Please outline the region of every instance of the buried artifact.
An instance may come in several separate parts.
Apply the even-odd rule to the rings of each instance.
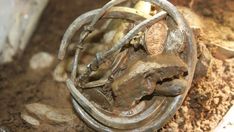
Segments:
[[[76,32],[81,34],[75,46],[74,54],[70,53],[73,58],[71,74],[71,78],[67,80],[67,86],[71,93],[73,106],[79,115],[89,126],[98,131],[139,131],[156,130],[160,128],[171,118],[181,105],[191,86],[197,61],[197,49],[193,34],[183,17],[173,5],[166,0],[137,1],[119,0],[112,0],[101,8],[86,13],[78,17],[69,27],[65,33],[60,48],[59,55],[59,59],[64,59],[67,51]],[[117,29],[110,20],[117,22],[122,21],[129,24],[123,29],[117,31],[125,34],[117,40],[109,43],[99,42],[92,43],[92,40],[97,42],[97,38],[102,38],[103,34],[111,27],[112,30]],[[87,65],[86,69],[81,71],[78,69],[88,60],[81,60],[90,55],[90,48],[101,46],[100,45],[104,46],[98,49],[97,53]],[[103,26],[99,28],[102,23],[108,23],[109,27]],[[116,6],[123,3],[129,7]],[[117,32],[114,36],[118,35]]]

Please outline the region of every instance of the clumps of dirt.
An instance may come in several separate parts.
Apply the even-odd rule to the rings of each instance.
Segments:
[[[183,105],[176,114],[171,122],[167,124],[163,130],[170,130],[177,131],[181,130],[188,131],[192,130],[197,131],[210,131],[216,127],[219,122],[223,117],[230,107],[234,104],[233,99],[234,101],[234,72],[233,74],[234,66],[233,68],[234,59],[225,61],[223,62],[214,58],[213,58],[210,65],[207,76],[202,78],[194,83]]]
[[[213,18],[214,19],[219,23],[224,24],[222,25],[228,26],[232,28],[232,31],[234,28],[233,22],[234,16],[233,12],[234,10],[234,2],[231,0],[215,0],[205,1],[205,2],[201,0],[194,0],[198,2],[196,2],[195,8],[198,12],[207,17]]]
[[[161,131],[193,131],[211,131],[215,128],[232,105],[234,105],[234,58],[224,58],[217,55],[217,51],[215,47],[220,46],[225,46],[225,42],[234,45],[233,37],[234,35],[233,28],[233,24],[231,25],[229,24],[234,22],[233,18],[224,17],[227,13],[233,17],[234,13],[233,6],[226,6],[229,4],[234,5],[231,1],[226,0],[221,2],[221,4],[219,0],[205,1],[195,0],[196,5],[194,7],[201,16],[202,14],[202,19],[205,26],[200,35],[198,35],[197,42],[198,40],[198,45],[205,44],[209,51],[213,56],[210,62],[206,76],[199,79],[193,81],[193,85],[189,93],[182,106],[178,111],[174,117]]]

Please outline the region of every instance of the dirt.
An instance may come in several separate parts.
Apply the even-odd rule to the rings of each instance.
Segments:
[[[78,16],[86,11],[100,7],[108,1],[106,0],[99,1],[93,0],[88,1],[82,0],[71,0],[67,1],[63,0],[50,0],[49,4],[43,14],[38,26],[25,51],[15,57],[15,61],[11,63],[0,66],[0,128],[12,131],[92,131],[81,121],[77,121],[74,125],[62,124],[44,124],[38,127],[31,126],[21,119],[20,115],[22,111],[24,111],[26,104],[38,102],[59,108],[70,108],[72,107],[69,94],[64,83],[55,82],[52,76],[52,73],[58,63],[58,60],[54,61],[53,65],[48,68],[41,70],[34,70],[30,69],[29,64],[30,58],[36,53],[43,51],[51,54],[56,58],[62,36],[70,23]],[[210,131],[215,128],[227,111],[234,103],[234,59],[220,60],[213,58],[209,67],[208,74],[204,77],[194,81],[193,85],[185,101],[182,106],[170,122],[163,127],[160,131]],[[213,0],[213,2],[202,2],[202,0],[198,0],[193,3],[186,2],[181,4],[179,0],[176,3],[190,7],[206,20],[211,20],[218,24],[216,26],[223,26],[228,29],[229,32],[223,32],[223,37],[219,39],[233,40],[232,36],[228,35],[224,35],[234,31],[233,25],[229,22],[233,21],[228,16],[233,15],[233,6],[232,0],[227,1]],[[205,25],[209,31],[209,25]],[[207,47],[212,51],[212,47]],[[209,42],[207,41],[198,41],[201,42]]]
[[[161,131],[211,131],[215,128],[226,113],[232,105],[234,105],[234,66],[234,58],[224,59],[216,55],[217,54],[215,48],[211,45],[216,44],[221,45],[228,41],[233,43],[233,34],[234,36],[233,28],[230,24],[230,18],[225,17],[227,13],[234,15],[233,6],[230,8],[231,1],[226,1],[221,4],[219,0],[203,2],[196,0],[194,4],[191,8],[195,9],[195,12],[199,14],[202,20],[204,25],[204,29],[202,31],[201,36],[198,36],[197,41],[197,45],[205,44],[208,49],[212,53],[212,57],[206,76],[200,78],[193,81],[193,85],[181,108],[178,111],[174,117]]]
[[[80,0],[72,0],[68,1],[64,0],[59,1],[57,0],[50,0],[50,1],[42,16],[37,29],[31,39],[25,51],[21,55],[17,55],[14,62],[1,66],[0,67],[1,74],[0,75],[0,127],[13,131],[71,131],[80,130],[86,129],[83,123],[77,122],[77,124],[73,126],[65,125],[53,125],[47,124],[43,125],[39,128],[35,128],[23,121],[20,117],[21,112],[24,111],[26,104],[38,102],[56,107],[63,108],[72,108],[71,103],[68,92],[64,83],[59,83],[54,81],[52,77],[52,73],[58,63],[57,59],[51,67],[41,70],[36,71],[29,68],[29,63],[30,59],[34,54],[42,51],[47,52],[51,54],[56,58],[60,43],[62,37],[66,29],[71,22],[77,17],[83,13],[88,11],[102,6],[108,0],[103,0],[99,2],[95,0],[90,1]]]

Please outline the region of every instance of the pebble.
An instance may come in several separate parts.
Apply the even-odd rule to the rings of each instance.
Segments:
[[[51,120],[57,122],[68,122],[73,120],[77,117],[72,113],[71,112],[70,110],[59,111],[55,110],[53,111],[51,111],[46,114],[46,117]]]
[[[28,123],[34,126],[39,126],[40,124],[40,122],[36,119],[26,114],[21,114],[21,118]]]
[[[44,104],[36,103],[32,103],[34,104],[29,104],[25,106],[28,113],[34,115],[42,121],[48,121],[55,123],[67,123],[76,119],[77,118],[75,114],[73,112],[72,108],[54,108],[50,106]],[[26,116],[27,118],[25,119],[30,119],[30,118]],[[24,118],[22,117],[24,120],[25,116],[24,115]],[[28,120],[27,122],[29,122]],[[32,124],[31,122],[30,124]]]
[[[169,124],[170,128],[173,130],[178,130],[178,124],[174,122],[173,122]]]
[[[231,104],[234,105],[234,100],[233,101],[232,99]]]
[[[214,98],[214,104],[218,105],[219,103],[219,98]]]
[[[40,53],[36,53],[35,56],[34,54],[30,60],[30,68],[34,70],[38,70],[50,67],[52,65],[54,58],[53,56],[48,53],[44,52],[38,52]]]
[[[186,120],[182,117],[178,117],[180,118],[176,119],[176,123],[181,124]]]
[[[0,126],[0,132],[11,132],[9,128],[4,126]]]
[[[183,113],[188,113],[188,107],[186,106],[182,106],[181,109]]]

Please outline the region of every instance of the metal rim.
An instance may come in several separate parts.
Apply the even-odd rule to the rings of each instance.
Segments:
[[[158,129],[172,116],[173,116],[176,111],[182,103],[191,85],[196,64],[197,58],[197,51],[195,43],[193,34],[182,16],[172,4],[165,0],[151,0],[152,3],[156,4],[166,11],[168,15],[172,17],[178,25],[178,27],[184,34],[185,35],[188,42],[188,74],[189,74],[187,79],[188,83],[187,89],[186,90],[183,95],[179,95],[179,96],[168,99],[169,103],[168,104],[167,102],[168,106],[164,106],[166,109],[166,111],[158,114],[162,114],[149,121],[142,126],[136,127],[123,127],[119,126],[115,127],[111,127],[111,125],[107,125],[107,127],[105,122],[99,123],[101,122],[94,119],[93,119],[89,112],[85,111],[81,102],[75,97],[77,95],[73,95],[73,101],[72,101],[75,108],[83,120],[93,128],[102,131],[110,131],[114,130],[114,131],[122,129],[128,131],[128,130],[135,131],[143,131],[147,130]],[[104,6],[104,8],[103,9],[99,9],[99,15],[97,12],[95,18],[91,24],[91,26],[95,24],[100,17],[104,17],[106,16],[102,16],[103,11],[108,9],[115,5],[115,4],[119,4],[119,2],[117,3],[106,4],[109,6]],[[71,87],[72,81],[67,81],[68,87]],[[75,60],[76,64],[78,64],[78,60]],[[121,2],[128,1],[126,0],[122,0]],[[74,25],[71,25],[72,28],[74,29]],[[76,66],[73,68],[75,69],[78,67]],[[77,76],[75,75],[72,77],[74,78]],[[93,14],[95,14],[95,11],[93,11]],[[88,23],[86,20],[84,23]],[[78,59],[78,56],[74,57]],[[66,37],[66,32],[65,34],[65,39]],[[82,17],[78,17],[83,19]],[[146,22],[149,23],[149,21]]]

